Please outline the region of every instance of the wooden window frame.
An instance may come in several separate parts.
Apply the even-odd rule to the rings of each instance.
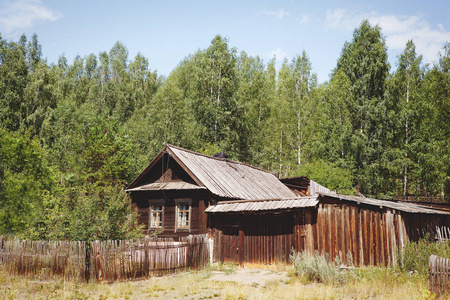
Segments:
[[[149,207],[149,225],[148,227],[150,230],[159,229],[163,228],[164,222],[164,211],[165,209],[163,200],[159,200],[155,201],[154,200],[150,200]],[[161,211],[160,209],[161,219],[161,226],[152,226],[153,216],[153,206],[156,205],[161,205]]]
[[[188,231],[190,234],[191,230],[192,212],[192,199],[190,198],[182,198],[178,199],[175,199],[175,232],[180,231]],[[188,221],[187,219],[188,225],[186,226],[179,226],[179,205],[181,204],[187,204],[189,205],[188,216]]]

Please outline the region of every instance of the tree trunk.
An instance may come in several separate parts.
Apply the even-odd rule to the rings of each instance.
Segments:
[[[407,192],[407,164],[406,166],[408,155],[408,116],[406,113],[405,130],[405,154],[404,175],[403,192],[403,196],[406,196]],[[406,112],[408,113],[409,93],[409,78],[407,81],[406,101]]]

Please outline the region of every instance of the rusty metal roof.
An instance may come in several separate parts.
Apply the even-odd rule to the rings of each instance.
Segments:
[[[166,145],[166,150],[175,160],[179,161],[180,165],[189,171],[195,181],[201,186],[205,187],[214,194],[220,197],[236,199],[245,199],[249,200],[283,198],[291,198],[296,197],[294,193],[282,183],[271,173],[264,170],[241,163],[221,158],[216,158],[170,145]]]
[[[201,186],[182,181],[163,181],[159,182],[155,182],[148,184],[129,189],[126,191],[141,191],[162,190],[191,190],[206,189],[205,187]]]
[[[301,208],[315,207],[318,203],[317,196],[315,197],[303,197],[284,199],[273,199],[251,200],[244,200],[230,201],[220,202],[216,205],[210,206],[205,210],[208,213],[232,213],[265,211],[280,210],[285,210]]]
[[[368,205],[375,206],[382,208],[384,207],[406,212],[411,213],[437,214],[450,215],[450,213],[441,210],[429,208],[415,204],[411,203],[402,202],[398,202],[369,198],[354,196],[334,194],[323,193],[319,193],[320,196],[330,197],[341,200],[355,202],[359,204],[364,204]]]

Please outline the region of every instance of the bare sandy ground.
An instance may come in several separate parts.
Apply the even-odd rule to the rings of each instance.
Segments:
[[[251,268],[241,268],[230,274],[220,271],[215,271],[211,272],[211,276],[206,280],[219,281],[223,281],[238,282],[242,284],[263,286],[270,282],[278,281],[280,282],[284,282],[289,279],[286,272],[279,272],[272,270],[259,269]]]

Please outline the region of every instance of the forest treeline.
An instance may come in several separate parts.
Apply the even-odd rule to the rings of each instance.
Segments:
[[[267,62],[230,47],[227,39],[217,35],[208,47],[188,55],[165,79],[150,69],[149,60],[140,54],[130,59],[126,46],[118,41],[112,48],[97,55],[78,56],[70,63],[62,54],[57,63],[47,64],[36,34],[29,41],[25,35],[17,42],[0,39],[0,233],[24,234],[28,237],[52,239],[130,238],[140,233],[123,187],[140,173],[166,143],[205,153],[227,152],[230,158],[272,171],[279,177],[306,175],[325,186],[343,193],[354,193],[357,186],[363,194],[384,198],[399,195],[448,196],[450,189],[450,43],[444,44],[438,62],[424,66],[412,40],[407,43],[394,68],[389,65],[385,40],[379,27],[364,21],[354,32],[352,40],[344,44],[339,59],[327,82],[319,84],[308,56],[304,51],[291,59],[284,60],[280,69],[275,68],[275,58]]]

